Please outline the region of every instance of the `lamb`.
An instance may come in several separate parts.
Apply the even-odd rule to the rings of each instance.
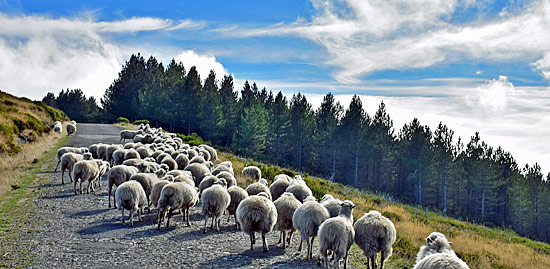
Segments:
[[[355,242],[364,252],[364,254],[367,258],[367,268],[369,268],[369,259],[373,269],[376,268],[376,261],[377,253],[381,252],[380,268],[384,268],[384,261],[388,259],[392,254],[392,246],[396,239],[396,230],[394,224],[387,218],[381,215],[381,213],[375,210],[371,210],[363,216],[357,220],[353,227],[355,232]]]
[[[178,169],[178,165],[177,165],[176,161],[169,156],[165,158],[161,161],[161,164],[166,164],[169,168],[169,170],[176,170]]]
[[[75,147],[62,147],[57,150],[57,155],[58,161],[54,170],[54,172],[57,171],[58,165],[60,164],[61,160],[61,158],[65,153],[70,152],[81,154],[87,153],[88,152],[88,148],[84,147],[77,148]]]
[[[237,185],[237,183],[236,179],[231,173],[224,171],[216,175],[219,178],[223,178],[226,180],[228,187],[228,188],[232,186]]]
[[[265,193],[260,193],[260,194],[246,198],[240,202],[237,208],[237,218],[242,231],[250,235],[251,245],[251,251],[255,243],[255,232],[262,232],[263,252],[268,252],[269,250],[265,234],[271,232],[277,220],[278,215],[276,207],[270,199],[265,197]]]
[[[182,214],[183,219],[186,223],[187,226],[190,226],[189,217],[189,208],[195,205],[199,199],[195,188],[186,183],[178,182],[180,183],[170,183],[164,186],[161,191],[160,197],[158,201],[157,213],[158,223],[157,229],[160,231],[160,226],[166,217],[167,211],[168,213],[166,228],[170,226],[170,220],[174,210],[180,209]]]
[[[179,153],[175,158],[175,160],[177,164],[179,169],[183,169],[189,164],[189,160],[187,156],[188,155],[182,154],[184,153]]]
[[[261,169],[255,166],[246,166],[242,171],[242,175],[245,177],[250,178],[257,181],[258,180],[260,180],[261,176]]]
[[[77,129],[76,124],[72,125],[74,124],[71,123],[66,126],[67,136],[68,134],[68,136],[72,134],[76,133]]]
[[[355,206],[352,201],[347,200],[342,203],[339,215],[336,217],[327,219],[319,228],[319,252],[323,259],[325,268],[328,268],[328,264],[327,251],[333,250],[334,268],[339,268],[339,263],[340,259],[344,258],[344,269],[347,268],[347,264],[348,252],[354,241],[355,233],[353,227],[353,218],[352,211]]]
[[[83,160],[83,156],[79,154],[71,152],[68,152],[62,155],[60,162],[61,162],[61,167],[62,175],[61,180],[62,178],[62,184],[64,184],[64,174],[65,170],[69,169],[69,176],[71,183],[73,180],[72,175],[73,165],[79,161]]]
[[[322,198],[320,203],[328,210],[331,218],[334,217],[338,216],[341,206],[342,201],[338,199],[336,199],[330,194],[325,194]]]
[[[421,246],[417,255],[415,264],[418,264],[422,259],[431,254],[441,253],[445,253],[451,255],[456,256],[456,255],[451,246],[452,243],[448,241],[444,234],[437,232],[432,232],[426,239],[426,246]]]
[[[111,168],[111,169],[108,176],[108,206],[110,209],[111,205],[111,193],[113,185],[115,185],[115,187],[120,185],[124,182],[128,181],[132,175],[137,174],[139,171],[136,167],[123,165],[118,165]],[[116,209],[116,205],[115,203],[115,207]]]
[[[117,149],[119,150],[115,150],[112,154],[112,165],[119,165],[123,163],[125,154],[129,150],[125,149]]]
[[[282,175],[286,176],[286,177],[282,177],[281,175],[277,175],[269,188],[271,194],[273,198],[273,200],[277,200],[285,191],[289,185],[290,184],[288,179],[287,178],[288,176],[283,174]]]
[[[124,209],[129,210],[130,225],[133,226],[133,212],[137,211],[138,216],[138,220],[141,221],[141,217],[140,210],[143,214],[143,207],[147,204],[146,196],[145,192],[142,187],[138,182],[134,181],[128,181],[121,184],[118,187],[115,192],[115,200],[118,207],[122,212],[122,223],[125,223],[124,216]]]
[[[185,167],[184,171],[189,171],[191,172],[193,176],[195,181],[195,185],[198,186],[202,180],[205,174],[210,173],[210,170],[204,165],[196,163],[192,164],[190,164],[186,167]]]
[[[202,193],[201,201],[202,209],[202,214],[205,215],[205,220],[203,233],[206,233],[206,227],[209,216],[213,217],[212,218],[212,228],[215,228],[219,233],[219,221],[224,212],[230,204],[230,200],[231,198],[227,190],[227,184],[224,179],[220,179],[214,183],[211,187],[205,189]]]
[[[300,245],[298,251],[301,251],[303,241],[305,240],[307,244],[308,248],[307,253],[307,258],[312,260],[312,249],[315,236],[317,236],[319,230],[319,226],[326,220],[330,217],[328,210],[317,202],[313,195],[306,198],[301,206],[297,208],[293,215],[292,220],[294,226],[300,233],[301,238]]]
[[[272,196],[271,195],[268,187],[267,186],[267,181],[263,180],[260,179],[258,182],[255,182],[247,186],[246,190],[250,196],[252,195],[256,195],[261,192],[265,192],[271,200]]]
[[[229,187],[227,191],[230,195],[230,203],[227,209],[227,210],[229,214],[228,222],[232,214],[234,216],[235,224],[237,231],[239,228],[239,224],[237,220],[236,214],[237,208],[241,201],[248,197],[249,196],[245,189],[242,188],[236,185]]]
[[[132,141],[137,134],[142,134],[144,133],[140,130],[135,131],[131,130],[121,130],[120,133],[120,141],[121,141],[125,142],[126,139],[131,139]]]
[[[469,269],[469,266],[463,261],[455,255],[447,253],[437,253],[429,255],[416,264],[412,269],[435,269],[439,268],[458,269]]]
[[[312,192],[300,175],[296,175],[291,181],[289,186],[287,187],[286,191],[289,192],[293,193],[296,198],[300,201],[303,202],[306,197],[312,195]]]
[[[158,178],[156,174],[152,173],[139,173],[132,175],[129,179],[129,180],[133,180],[139,182],[143,188],[145,192],[147,200],[147,207],[149,207],[151,203],[150,204],[150,199],[151,191],[154,185],[158,180]]]
[[[74,190],[75,196],[77,193],[76,186],[80,179],[80,192],[82,195],[82,183],[87,180],[89,181],[87,191],[87,193],[90,193],[90,190],[95,191],[92,184],[94,180],[99,179],[102,174],[109,166],[107,162],[99,160],[82,160],[75,163],[73,168]]]
[[[302,203],[296,199],[292,193],[284,192],[278,199],[273,202],[277,210],[278,217],[277,218],[276,229],[282,232],[283,248],[286,248],[286,235],[287,231],[291,231],[290,232],[288,240],[288,244],[290,244],[293,233],[295,229],[292,220],[294,213],[298,207],[302,205]]]

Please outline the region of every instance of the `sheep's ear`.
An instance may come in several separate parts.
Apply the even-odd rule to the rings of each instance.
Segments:
[[[451,245],[454,243],[450,242],[448,243]]]
[[[429,237],[427,237],[426,240],[427,243],[430,243],[434,241]]]
[[[352,207],[353,208],[355,208],[357,206],[353,204]]]

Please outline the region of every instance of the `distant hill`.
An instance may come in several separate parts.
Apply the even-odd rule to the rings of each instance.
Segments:
[[[40,101],[32,101],[26,98],[16,97],[7,93],[0,91],[0,154],[6,154],[13,155],[17,153],[21,150],[20,144],[31,142],[35,141],[37,137],[42,135],[51,131],[50,127],[54,121],[65,121],[69,120],[65,113],[58,109],[53,108]]]

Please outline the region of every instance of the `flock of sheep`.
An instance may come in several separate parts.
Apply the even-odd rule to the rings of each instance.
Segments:
[[[124,211],[129,210],[129,220],[131,226],[136,212],[140,221],[145,209],[156,208],[157,228],[160,232],[163,223],[167,228],[175,211],[181,211],[185,224],[189,227],[189,209],[199,204],[204,220],[203,233],[207,232],[208,221],[212,218],[210,227],[219,232],[220,219],[224,213],[234,216],[236,227],[250,236],[251,251],[256,241],[255,233],[261,233],[264,252],[270,251],[265,235],[275,229],[280,231],[279,243],[285,248],[290,244],[293,232],[299,231],[301,239],[299,248],[301,252],[303,240],[307,242],[307,258],[312,260],[314,238],[318,237],[319,262],[323,262],[325,267],[339,268],[341,259],[346,269],[348,252],[354,242],[363,250],[367,260],[367,268],[376,268],[376,254],[381,253],[380,268],[392,253],[392,245],[396,239],[396,231],[393,223],[377,211],[371,210],[354,223],[352,211],[355,206],[351,200],[341,201],[326,193],[319,203],[304,180],[298,175],[292,178],[284,174],[277,175],[270,186],[261,175],[261,170],[253,165],[242,169],[242,175],[255,181],[244,189],[237,185],[231,161],[219,162],[215,149],[207,145],[193,146],[187,145],[173,133],[163,132],[161,128],[152,128],[147,125],[140,125],[138,130],[121,130],[120,141],[133,140],[123,145],[93,144],[86,148],[63,147],[58,150],[56,170],[61,163],[62,184],[65,170],[69,170],[69,179],[74,182],[74,191],[77,195],[77,183],[80,182],[80,193],[82,193],[82,183],[88,183],[87,192],[94,191],[94,186],[99,185],[101,177],[106,173],[108,180],[108,207],[111,207],[111,194],[114,186],[114,207],[122,210],[122,223],[125,222]],[[426,245],[421,247],[417,256],[415,268],[469,268],[466,264],[456,256],[445,236],[435,231],[426,238]]]

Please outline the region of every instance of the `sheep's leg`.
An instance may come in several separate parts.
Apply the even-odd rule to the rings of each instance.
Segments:
[[[217,217],[213,217],[214,220],[215,218],[215,228],[217,232],[220,232],[219,227],[219,218]]]
[[[124,216],[124,208],[125,207],[121,208],[122,214],[122,223],[125,223]]]
[[[288,240],[287,243],[290,248],[291,239],[292,241],[293,232],[295,231],[294,228],[292,228],[289,234]]]
[[[237,230],[239,229],[239,224],[236,217],[236,214],[234,214],[235,225]]]
[[[313,245],[315,236],[314,235],[311,239],[311,243],[308,245],[309,253],[309,257],[310,261],[312,259]]]
[[[280,231],[279,235],[279,239],[277,243],[277,244],[281,243],[283,232],[284,231]]]
[[[186,210],[186,223],[189,228],[191,226],[190,221],[190,215],[189,217],[190,213],[190,209],[188,207]]]
[[[158,223],[157,230],[160,231],[161,224],[162,222],[162,218],[160,216],[160,210],[157,209],[157,217]]]
[[[301,252],[302,248],[303,239],[301,237],[300,239],[300,244],[298,250],[298,252]]]
[[[90,193],[90,189],[93,189],[92,184],[93,186],[93,181],[89,181],[88,183],[87,190],[88,195]]]
[[[251,241],[251,252],[253,249],[253,247],[255,243],[255,234],[253,231],[250,235]]]
[[[73,169],[69,168],[69,172],[68,175],[69,173],[70,182],[72,182],[73,181],[72,176],[72,170]]]
[[[61,160],[62,159],[59,159],[54,170],[54,172],[56,172],[59,164]]]
[[[79,187],[80,185],[79,190],[80,194],[82,194],[82,182],[85,180],[83,179],[81,180],[80,181]]]
[[[324,268],[328,268],[328,257],[327,250],[323,249],[320,254],[321,254],[323,260]]]
[[[78,182],[75,178],[74,185],[74,194],[77,195],[76,187]]]
[[[262,232],[262,237],[264,252],[268,252],[269,250],[269,249],[266,238],[266,233],[264,232]]]
[[[64,184],[64,173],[65,169],[62,169],[62,184]],[[72,180],[71,181],[72,183]]]
[[[344,269],[347,269],[348,257],[349,250],[347,250],[344,257]]]
[[[138,209],[138,219],[141,223],[142,220],[141,215],[142,214],[144,213],[142,211],[140,215],[140,210],[143,211],[143,208],[139,208],[141,209]]]
[[[211,228],[214,229],[214,224],[215,218],[214,214],[212,217]]]
[[[205,220],[204,224],[203,233],[206,233],[207,229],[208,215],[205,215]]]
[[[172,217],[173,213],[173,209],[171,208],[168,213],[167,222],[166,227],[169,227],[170,225],[170,218]]]
[[[111,208],[111,197],[112,185],[110,182],[108,185],[108,208]],[[76,190],[75,193],[76,195]],[[116,209],[116,206],[115,207]]]
[[[135,210],[134,209],[130,209],[130,226],[133,226],[133,214]],[[139,212],[138,213],[139,215]]]
[[[383,250],[381,253],[380,259],[381,257],[380,268],[382,269],[383,269],[383,268],[385,253]]]
[[[282,237],[283,245],[283,249],[287,248],[286,247],[286,231],[282,231]]]

